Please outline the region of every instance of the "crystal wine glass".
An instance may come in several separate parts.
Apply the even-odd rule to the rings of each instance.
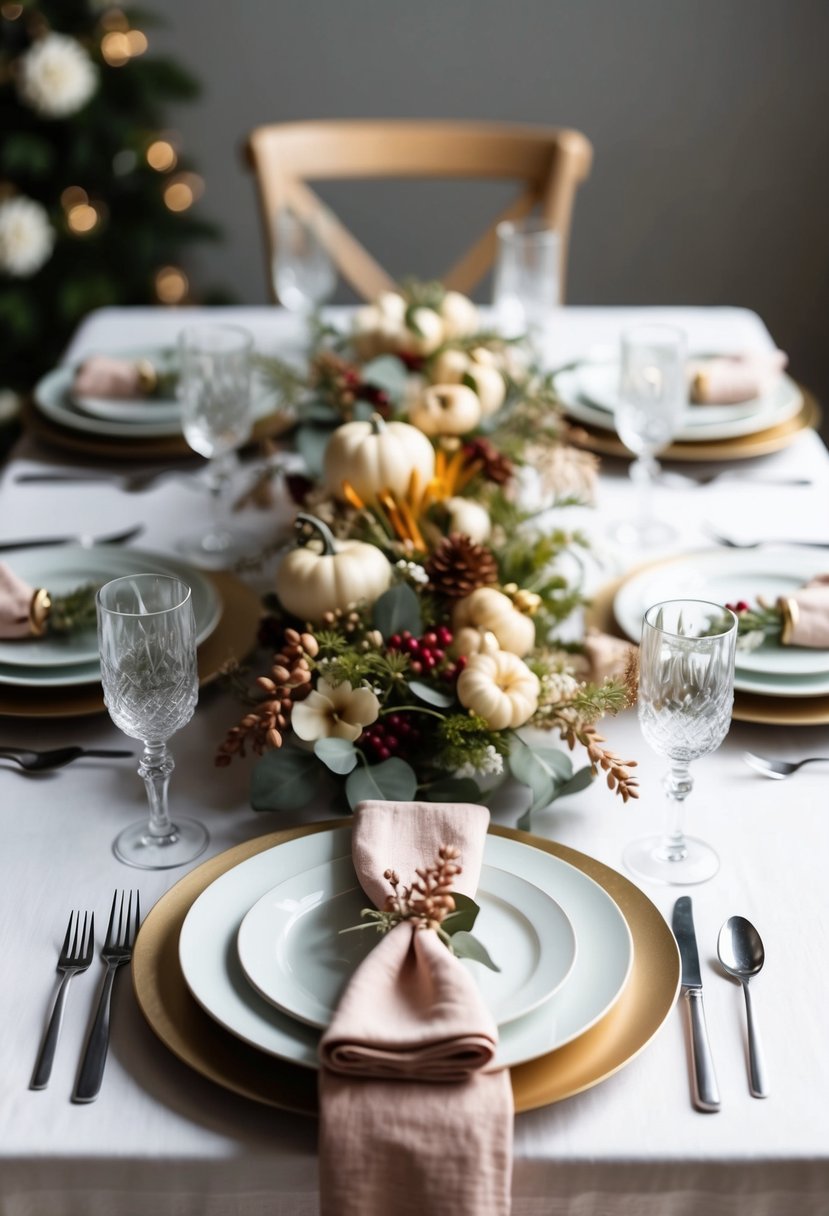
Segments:
[[[180,541],[178,547],[194,564],[215,569],[224,568],[252,546],[252,539],[240,531],[231,529],[223,517],[222,504],[224,490],[232,472],[235,450],[250,437],[253,426],[251,383],[253,338],[246,330],[235,326],[211,324],[192,327],[182,332],[179,338],[180,358],[180,391],[183,433],[190,447],[208,460],[208,482],[213,508],[213,521],[206,531]]]
[[[168,739],[192,718],[198,698],[195,625],[190,586],[173,576],[137,573],[106,583],[97,593],[98,638],[104,699],[114,724],[127,735],[145,743],[138,771],[145,782],[149,804],[149,820],[133,824],[120,833],[113,846],[116,857],[127,864],[145,869],[167,869],[190,862],[202,853],[208,843],[208,831],[197,821],[177,816],[173,823],[168,814],[168,786],[174,763],[166,747]]]
[[[682,834],[682,812],[693,785],[689,763],[716,750],[729,730],[733,697],[737,619],[732,610],[701,600],[674,600],[656,604],[645,612],[639,659],[638,715],[643,735],[652,750],[670,759],[670,769],[663,782],[668,798],[668,818],[665,832],[632,842],[623,853],[626,866],[638,876],[670,884],[691,884],[706,881],[718,871],[720,861],[714,849],[703,841]]]
[[[308,218],[301,218],[288,207],[280,207],[274,221],[274,251],[272,269],[274,289],[280,303],[289,310],[309,319],[333,294],[337,280],[336,270],[321,236],[328,221],[324,209]]]
[[[510,338],[525,332],[536,358],[544,356],[551,333],[553,319],[560,303],[560,238],[558,233],[536,218],[517,223],[504,220],[496,229],[498,245],[493,282],[493,305],[499,330]]]
[[[622,335],[620,384],[614,414],[615,427],[622,442],[637,457],[630,469],[631,480],[639,487],[639,518],[618,523],[611,534],[623,544],[650,545],[662,543],[675,536],[675,529],[665,521],[653,519],[652,490],[660,468],[655,455],[669,445],[680,426],[683,412],[687,405],[686,365],[686,340],[683,331],[668,325],[655,324],[633,328]]]

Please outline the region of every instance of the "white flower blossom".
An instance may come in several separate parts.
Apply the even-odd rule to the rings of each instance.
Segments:
[[[743,652],[750,652],[760,647],[766,639],[765,631],[761,630],[754,630],[739,636],[736,643],[736,649]]]
[[[380,703],[374,692],[364,687],[353,689],[351,683],[346,681],[334,686],[322,677],[315,688],[306,699],[296,704],[292,710],[291,724],[298,737],[306,741],[315,741],[322,738],[334,737],[354,741],[362,734],[363,727],[375,721],[379,715]]]
[[[480,759],[477,764],[467,761],[457,769],[455,775],[460,778],[465,777],[473,778],[477,776],[497,776],[504,772],[504,764],[502,755],[491,744],[486,747],[484,754]]]
[[[429,577],[422,565],[405,559],[401,559],[396,562],[396,567],[405,577],[418,584],[424,584],[429,581]]]
[[[556,702],[558,703],[572,700],[579,690],[580,686],[578,681],[570,674],[565,672],[552,672],[542,676],[543,700],[548,703]]]
[[[76,39],[64,34],[51,33],[35,42],[19,61],[20,71],[17,89],[21,100],[46,118],[62,118],[74,114],[88,102],[97,88],[98,78],[95,67],[89,55]]]
[[[16,196],[0,203],[0,271],[15,277],[27,277],[38,271],[51,255],[56,235],[43,205],[25,196]]]

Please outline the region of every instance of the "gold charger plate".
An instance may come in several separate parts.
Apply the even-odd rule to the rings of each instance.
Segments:
[[[317,1111],[317,1072],[279,1059],[251,1047],[215,1023],[191,997],[177,960],[180,929],[193,902],[213,881],[248,858],[295,838],[344,827],[342,818],[267,835],[235,847],[211,859],[186,875],[157,902],[143,923],[133,952],[132,973],[137,1000],[147,1022],[166,1047],[192,1069],[227,1089],[261,1103],[311,1115]],[[516,1112],[527,1111],[567,1098],[604,1080],[633,1059],[659,1030],[675,1003],[680,981],[679,957],[674,938],[658,909],[631,881],[604,864],[570,848],[517,830],[492,826],[491,833],[519,841],[563,859],[593,879],[616,901],[630,928],[634,943],[632,972],[620,997],[603,1019],[577,1039],[555,1051],[511,1070]]]
[[[222,613],[216,628],[198,649],[199,682],[202,687],[217,678],[223,665],[230,657],[243,658],[255,646],[261,613],[260,597],[236,577],[228,573],[203,571],[204,575],[216,586],[222,605]],[[106,712],[99,682],[86,685],[62,688],[34,688],[0,685],[0,716],[50,718],[84,716]]]
[[[801,697],[788,698],[748,693],[736,690],[732,714],[734,720],[758,724],[804,726],[829,724],[829,696]],[[630,578],[647,569],[660,567],[689,556],[683,553],[676,558],[663,559],[639,565],[623,576],[603,586],[593,597],[585,613],[585,623],[611,635],[629,640],[615,619],[613,607],[617,592]]]
[[[111,436],[97,436],[60,425],[42,414],[34,401],[29,401],[23,409],[23,425],[43,442],[77,454],[120,460],[174,459],[195,456],[183,435],[155,437],[120,438]],[[246,446],[268,438],[277,438],[293,425],[294,420],[285,413],[276,411],[256,421]]]
[[[776,426],[748,435],[728,439],[691,442],[683,441],[673,443],[659,454],[661,460],[697,462],[745,459],[769,454],[785,448],[805,429],[818,427],[821,420],[821,411],[813,395],[799,385],[803,398],[802,408],[795,416]],[[569,441],[574,445],[598,454],[633,460],[633,454],[622,443],[614,433],[587,426],[575,419],[570,419],[571,430],[568,434]],[[566,405],[562,409],[566,416]]]

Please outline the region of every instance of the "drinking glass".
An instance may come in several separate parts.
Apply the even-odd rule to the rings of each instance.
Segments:
[[[115,725],[129,737],[141,740],[145,745],[137,773],[144,779],[149,803],[149,819],[125,827],[112,845],[117,858],[127,864],[144,869],[165,869],[185,864],[200,855],[208,843],[208,832],[198,821],[178,816],[173,823],[168,814],[168,785],[175,764],[166,747],[168,739],[192,718],[198,698],[195,625],[190,586],[175,577],[155,574],[138,574],[121,577],[102,586],[97,593],[98,642],[105,704]]]
[[[207,480],[211,498],[213,518],[206,531],[180,541],[178,547],[194,564],[217,569],[226,566],[251,547],[252,541],[241,531],[229,528],[226,518],[223,497],[235,463],[235,450],[250,437],[253,425],[251,382],[253,338],[248,332],[236,326],[209,324],[186,329],[179,336],[180,364],[180,391],[183,433],[190,447],[208,460]]]
[[[540,358],[548,348],[554,318],[560,302],[559,264],[560,254],[560,240],[558,232],[546,227],[542,221],[532,219],[517,223],[506,221],[499,224],[496,229],[498,245],[493,284],[493,304],[498,328],[507,338],[526,333],[534,354]]]
[[[327,222],[325,212],[321,211],[304,220],[287,207],[279,207],[274,222],[275,237],[272,269],[274,288],[280,303],[289,310],[309,318],[333,294],[337,280],[336,268],[320,236]]]
[[[683,331],[668,325],[654,324],[631,329],[622,335],[620,381],[614,416],[615,428],[622,442],[637,457],[630,469],[630,477],[638,488],[639,502],[638,519],[620,522],[612,531],[614,538],[625,544],[648,545],[662,543],[675,535],[675,529],[665,521],[653,519],[652,502],[653,486],[660,470],[655,455],[669,445],[680,425],[688,401],[686,379],[686,340]]]
[[[670,760],[670,768],[663,783],[669,801],[666,832],[632,842],[623,853],[626,866],[638,876],[673,885],[699,883],[713,877],[720,865],[714,848],[699,839],[683,835],[682,812],[693,785],[689,763],[716,750],[729,730],[733,695],[737,618],[733,612],[717,604],[698,600],[673,600],[654,605],[645,612],[639,658],[638,714],[643,736],[652,749]]]

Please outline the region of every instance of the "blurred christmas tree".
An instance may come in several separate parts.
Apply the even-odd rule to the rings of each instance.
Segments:
[[[164,129],[164,106],[197,96],[197,83],[173,61],[149,55],[145,27],[153,25],[151,13],[89,0],[32,0],[20,3],[0,1],[0,392],[7,411],[15,393],[24,392],[55,363],[80,319],[93,308],[112,304],[181,303],[189,299],[189,281],[179,261],[187,243],[217,236],[214,226],[195,217],[190,210],[203,191],[203,182],[182,155],[176,136]]]

